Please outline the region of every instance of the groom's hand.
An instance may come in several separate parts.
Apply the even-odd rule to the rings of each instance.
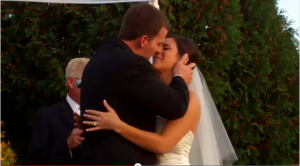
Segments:
[[[186,64],[188,63],[189,59],[188,54],[185,54],[177,63],[175,66],[174,71],[173,69],[174,75],[174,76],[178,75],[182,77],[188,85],[189,84],[190,84],[192,80],[193,76],[193,69],[196,65],[195,63],[191,63],[187,65]]]
[[[75,128],[74,130],[73,128],[71,135],[68,137],[67,142],[69,149],[73,149],[77,147],[77,146],[81,144],[81,142],[85,139],[82,137],[81,136],[83,132],[81,129]]]

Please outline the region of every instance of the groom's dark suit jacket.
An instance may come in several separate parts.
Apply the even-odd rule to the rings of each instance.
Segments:
[[[178,76],[174,77],[169,86],[158,79],[152,66],[147,59],[134,53],[123,41],[117,38],[106,38],[103,42],[101,46],[85,67],[82,78],[81,91],[81,112],[87,109],[94,109],[103,111],[107,111],[103,105],[104,98],[115,109],[121,120],[133,126],[146,131],[155,132],[156,115],[164,117],[170,120],[181,118],[186,112],[189,101],[188,88],[183,79]],[[100,131],[84,133],[85,140],[81,146],[81,164],[88,165],[131,165],[138,163],[152,165],[156,163],[156,155],[134,144],[112,131]],[[81,116],[82,120],[85,118]]]

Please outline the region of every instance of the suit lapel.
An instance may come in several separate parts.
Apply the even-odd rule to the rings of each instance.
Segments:
[[[75,119],[74,121],[73,116],[73,111],[69,104],[68,103],[66,99],[64,99],[61,103],[61,105],[59,111],[62,118],[67,124],[69,126],[72,128],[74,128]]]

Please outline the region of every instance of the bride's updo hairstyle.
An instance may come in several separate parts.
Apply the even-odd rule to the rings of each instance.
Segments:
[[[170,35],[166,37],[169,38],[173,38],[177,44],[178,54],[180,57],[180,58],[186,53],[188,54],[189,58],[189,60],[187,64],[193,63],[198,64],[199,58],[200,56],[198,48],[196,44],[195,44],[189,39],[182,37],[181,37],[174,35]]]

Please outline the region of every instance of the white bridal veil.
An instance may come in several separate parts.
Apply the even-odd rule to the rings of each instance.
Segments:
[[[200,120],[195,136],[190,153],[190,161],[191,165],[232,165],[238,159],[228,136],[217,109],[209,90],[205,80],[200,70],[196,67],[193,72],[193,78],[192,82],[189,86],[190,89],[197,94],[200,100],[201,106],[201,116]]]

